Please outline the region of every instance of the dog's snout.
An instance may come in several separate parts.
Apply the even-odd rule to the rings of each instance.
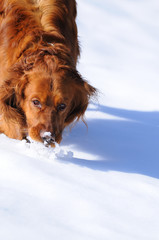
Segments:
[[[41,130],[40,135],[45,145],[49,145],[50,144],[55,143],[55,135],[50,132],[42,131]]]

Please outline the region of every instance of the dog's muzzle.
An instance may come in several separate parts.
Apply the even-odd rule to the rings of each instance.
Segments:
[[[48,146],[49,145],[53,143],[55,143],[55,135],[50,132],[46,132],[42,131],[41,130],[40,135],[44,143],[44,145]]]

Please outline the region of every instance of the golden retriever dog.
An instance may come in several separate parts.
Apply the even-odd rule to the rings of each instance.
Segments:
[[[0,132],[6,134],[9,138],[22,139],[28,136],[34,140],[44,142],[53,146],[55,142],[59,143],[62,139],[62,133],[65,127],[76,120],[82,119],[88,105],[91,96],[95,95],[96,89],[86,82],[81,76],[76,69],[76,65],[79,54],[79,47],[76,22],[76,4],[75,0],[0,0]]]

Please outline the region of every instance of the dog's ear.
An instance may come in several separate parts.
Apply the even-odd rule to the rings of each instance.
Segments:
[[[26,85],[27,81],[25,77],[19,73],[12,72],[7,76],[6,80],[3,81],[3,83],[0,88],[0,112],[4,113],[4,117],[13,121],[20,121],[20,119],[24,118],[22,111],[20,107],[20,101],[23,99],[24,95],[25,83]]]
[[[12,66],[12,67],[8,73],[8,77],[7,75],[6,80],[3,81],[3,90],[5,87],[5,89],[7,93],[6,95],[5,90],[3,93],[4,97],[11,96],[8,98],[14,98],[15,106],[19,105],[20,102],[23,98],[24,100],[24,91],[26,86],[28,82],[28,80],[26,72],[23,64],[21,63],[23,62],[19,62]]]
[[[17,104],[20,105],[20,103],[23,99],[24,101],[25,96],[24,93],[27,83],[28,85],[28,80],[27,75],[24,74],[24,75],[20,77],[19,81],[16,83],[15,88],[15,92]]]
[[[15,92],[14,88],[10,86],[8,81],[6,81],[0,88],[0,112],[3,113],[3,118],[8,119],[9,119],[14,122],[19,122],[19,120],[21,117],[21,115],[17,106],[17,101]]]
[[[97,92],[96,88],[95,88],[89,84],[88,83],[87,81],[83,80],[79,73],[77,71],[73,73],[74,77],[73,92],[74,97],[73,97],[70,110],[66,119],[65,121],[67,125],[68,124],[72,122],[76,119],[78,121],[81,117],[83,121],[83,118],[84,114],[87,108],[91,98],[95,96]]]

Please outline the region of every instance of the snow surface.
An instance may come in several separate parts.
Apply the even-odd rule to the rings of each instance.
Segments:
[[[62,144],[54,149],[46,147],[42,144],[34,142],[30,144],[23,141],[11,140],[1,133],[0,138],[0,240],[65,240],[159,240],[159,123],[159,43],[159,2],[155,0],[78,0],[78,22],[80,39],[82,51],[80,62],[78,67],[83,76],[99,89],[99,98],[90,104],[86,116],[88,130],[82,122],[78,123],[71,131],[66,130]]]

